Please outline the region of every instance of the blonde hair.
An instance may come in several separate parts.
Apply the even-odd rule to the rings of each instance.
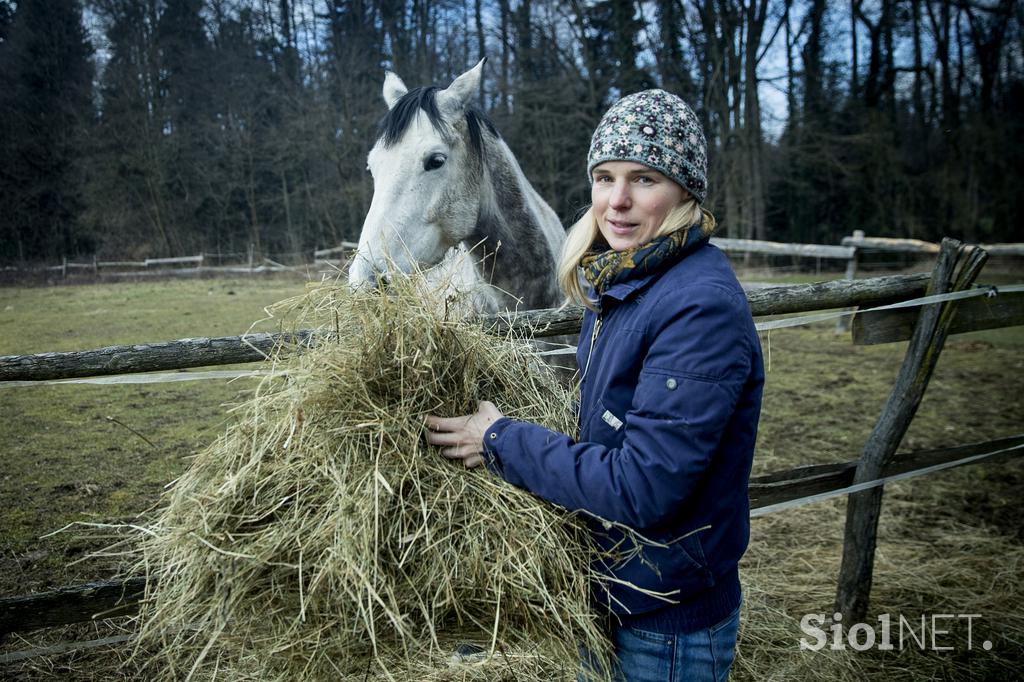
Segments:
[[[585,306],[593,310],[597,310],[597,302],[589,297],[581,282],[578,270],[582,259],[590,249],[599,235],[598,224],[591,206],[570,229],[562,249],[557,270],[558,283],[570,302]],[[689,228],[701,221],[701,211],[699,203],[691,194],[683,201],[669,211],[653,238],[661,237],[681,229]]]

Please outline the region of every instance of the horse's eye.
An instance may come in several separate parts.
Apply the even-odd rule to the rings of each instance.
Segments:
[[[424,162],[424,170],[428,171],[435,170],[442,167],[446,161],[446,157],[444,154],[436,153],[426,158]]]

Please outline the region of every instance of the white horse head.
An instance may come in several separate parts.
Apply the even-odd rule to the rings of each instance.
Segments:
[[[408,89],[398,76],[388,71],[382,91],[389,110],[382,121],[380,134],[367,159],[374,181],[374,196],[360,235],[358,248],[348,274],[352,286],[373,285],[392,270],[406,272],[438,266],[456,287],[465,289],[480,281],[489,285],[490,295],[476,298],[478,307],[492,310],[521,304],[536,308],[556,305],[560,298],[555,278],[555,263],[565,235],[558,218],[527,182],[513,156],[489,119],[471,104],[479,91],[483,60],[442,90],[436,87]]]

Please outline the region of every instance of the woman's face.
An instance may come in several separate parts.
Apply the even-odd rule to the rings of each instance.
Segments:
[[[602,235],[613,250],[620,251],[650,242],[669,211],[689,197],[689,193],[678,184],[659,172],[641,164],[627,161],[607,161],[599,164],[592,170],[592,210]]]

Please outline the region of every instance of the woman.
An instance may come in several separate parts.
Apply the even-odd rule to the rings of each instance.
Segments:
[[[481,401],[476,414],[453,418],[427,417],[428,441],[469,467],[485,464],[508,481],[566,508],[585,510],[602,520],[591,524],[597,545],[620,558],[603,560],[597,568],[612,579],[594,587],[599,607],[615,616],[610,621],[620,680],[726,680],[734,655],[741,597],[737,566],[749,536],[748,483],[764,380],[760,346],[747,301],[725,256],[709,242],[715,219],[699,206],[706,198],[706,141],[694,112],[678,97],[656,89],[621,98],[604,116],[593,135],[588,160],[593,206],[570,231],[559,268],[559,281],[569,298],[587,306],[577,352],[581,373],[579,439],[504,417],[495,405]],[[657,544],[640,543],[639,553],[621,523]]]

